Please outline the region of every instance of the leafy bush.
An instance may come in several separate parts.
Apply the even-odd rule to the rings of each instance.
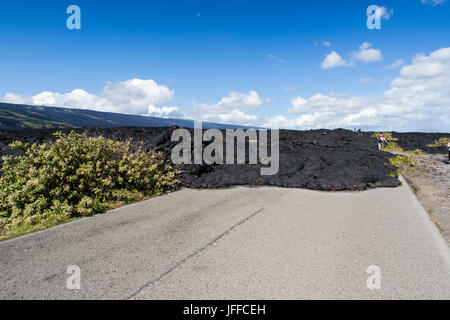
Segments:
[[[383,149],[386,151],[390,151],[401,152],[405,151],[396,143],[400,140],[397,138],[395,138],[393,137],[391,132],[384,132],[382,133],[375,133],[371,135],[371,137],[376,138],[381,135],[385,135],[384,136],[388,142],[384,147]]]
[[[102,137],[89,137],[84,134],[72,132],[70,134],[56,133],[56,142],[30,145],[17,141],[10,145],[12,149],[23,151],[24,155],[16,157],[5,157],[1,170],[0,185],[0,239],[14,235],[41,229],[81,217],[90,216],[120,205],[159,195],[175,186],[178,182],[175,178],[176,172],[163,162],[160,154],[143,151],[140,146],[133,146],[130,141],[120,142],[106,139]]]
[[[393,137],[391,132],[385,132],[381,133],[375,133],[371,135],[371,137],[376,138],[380,135],[384,135],[384,136],[388,142],[387,143],[382,150],[386,151],[390,151],[396,153],[406,153],[411,154],[411,153],[418,156],[426,155],[427,153],[420,149],[410,150],[405,150],[398,144],[399,140],[399,138],[397,138]],[[442,146],[445,141],[445,146],[446,146],[448,142],[446,142],[449,138],[441,138],[440,140],[435,142],[435,145],[428,145],[428,147],[435,147]]]
[[[418,160],[413,156],[407,156],[399,155],[395,157],[389,159],[391,165],[403,170],[406,170],[408,174],[413,175],[419,170],[419,171],[423,171],[424,169],[418,165]]]
[[[372,134],[371,137],[376,138],[380,135],[385,135],[383,136],[387,139],[385,140],[392,141],[397,141],[400,139],[393,137],[391,132],[386,132],[378,133],[379,132]]]
[[[446,147],[450,141],[450,137],[441,137],[432,144],[429,144],[428,147],[430,147],[435,148],[444,146]]]
[[[384,148],[385,151],[391,151],[400,152],[404,152],[403,148],[400,147],[397,143],[392,141],[388,141],[387,145]]]
[[[439,222],[434,216],[433,210],[432,210],[428,208],[426,210],[429,216],[433,223],[435,223],[435,224],[441,233],[444,233],[445,230],[443,228],[440,224]]]
[[[416,150],[412,151],[413,154],[418,156],[422,156],[427,154],[420,149],[414,149]]]

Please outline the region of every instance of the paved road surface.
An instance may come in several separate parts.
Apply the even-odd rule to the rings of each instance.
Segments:
[[[237,188],[225,190],[185,190],[41,232],[0,243],[0,299],[244,299],[271,299],[410,298],[450,298],[450,257],[449,248],[408,187],[404,186],[394,189],[379,189],[362,192],[325,193],[299,189],[261,188]],[[71,264],[81,268],[81,290],[75,291],[66,289],[67,268]],[[366,269],[371,265],[379,266],[381,273],[381,290],[368,290]]]

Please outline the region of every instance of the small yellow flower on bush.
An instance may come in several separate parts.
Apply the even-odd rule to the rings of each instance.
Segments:
[[[5,157],[0,172],[0,238],[4,238],[13,233],[23,233],[67,221],[75,218],[96,214],[117,206],[117,203],[128,203],[159,195],[175,187],[177,183],[175,171],[163,161],[160,154],[144,151],[132,145],[130,141],[120,142],[73,132],[68,134],[56,133],[56,141],[52,143],[36,144],[30,145],[19,142],[12,143],[10,148],[24,152],[24,156],[12,157]]]
[[[413,175],[417,173],[417,171],[422,171],[425,169],[419,166],[417,158],[411,155],[399,155],[395,157],[389,159],[391,165],[403,170],[407,170],[408,174]],[[398,170],[397,175],[400,173]]]

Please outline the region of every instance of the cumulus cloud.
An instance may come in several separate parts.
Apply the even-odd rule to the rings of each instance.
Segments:
[[[327,47],[330,47],[331,46],[331,42],[327,41],[323,41],[322,44]]]
[[[327,55],[321,64],[321,69],[332,69],[338,67],[351,67],[355,65],[355,61],[358,61],[362,63],[368,63],[381,61],[383,58],[380,49],[371,48],[372,44],[365,42],[360,46],[358,51],[354,51],[350,54],[349,61],[342,58],[340,54],[335,51],[333,51]]]
[[[215,104],[196,104],[192,110],[183,110],[175,106],[155,106],[171,100],[175,93],[165,86],[159,85],[153,80],[132,79],[125,81],[107,84],[100,95],[91,94],[81,89],[76,89],[66,93],[60,93],[47,91],[31,96],[27,96],[10,93],[0,97],[0,101],[11,103],[62,107],[143,115],[164,118],[186,118],[214,122],[250,125],[260,125],[264,120],[258,116],[245,113],[245,110],[256,108],[271,101],[267,99],[262,99],[255,90],[247,93],[230,92],[228,96],[222,98]]]
[[[359,47],[359,51],[353,53],[353,55],[354,59],[358,60],[364,63],[367,63],[380,61],[383,59],[381,51],[379,49],[375,49],[371,48],[371,44],[367,42],[365,42]]]
[[[150,80],[141,80],[137,79],[108,84],[100,95],[91,94],[81,89],[77,89],[67,93],[43,92],[33,96],[25,96],[9,93],[0,99],[5,102],[69,107],[140,114],[161,117],[187,118],[224,123],[275,128],[310,129],[343,127],[348,128],[358,127],[375,130],[446,131],[450,128],[450,57],[450,46],[433,52],[428,55],[422,54],[415,56],[409,65],[402,66],[404,61],[394,63],[397,68],[401,67],[397,76],[390,84],[390,88],[380,95],[366,96],[354,96],[334,93],[328,94],[318,93],[308,98],[298,96],[292,99],[290,108],[283,114],[277,114],[272,117],[262,117],[255,114],[254,110],[268,103],[268,99],[263,99],[255,90],[247,93],[233,92],[211,104],[194,104],[193,110],[183,111],[177,107],[157,106],[165,103],[173,98],[173,91]],[[364,44],[360,47],[361,51],[370,49],[370,44]]]
[[[437,131],[446,132],[450,126],[450,65],[450,47],[435,51],[428,55],[420,54],[413,59],[411,64],[402,67],[398,75],[391,83],[389,89],[380,95],[366,96],[354,96],[334,93],[328,94],[318,93],[308,98],[297,96],[291,100],[291,106],[285,114],[266,118],[247,114],[239,110],[233,102],[227,112],[221,108],[217,108],[218,103],[209,107],[213,110],[222,109],[220,113],[209,113],[202,118],[214,121],[272,128],[308,129],[331,128],[350,128],[359,127],[370,130],[427,131]],[[222,104],[229,105],[223,101],[245,101],[240,94],[230,94],[230,96],[221,100]],[[259,97],[258,103],[251,104],[248,109],[264,103]]]
[[[336,110],[340,110],[340,112],[347,113],[351,113],[359,109],[370,102],[370,98],[358,97],[352,97],[345,94],[335,94],[325,95],[320,93],[314,95],[308,99],[305,99],[299,96],[291,100],[292,107],[286,112],[293,114],[300,113],[307,113],[312,111],[324,113],[325,112],[336,112]]]
[[[251,126],[260,124],[263,120],[259,117],[255,115],[250,115],[244,112],[246,110],[257,108],[270,101],[269,99],[263,100],[256,91],[249,91],[248,94],[236,92],[230,92],[228,96],[220,99],[217,103],[211,104],[195,104],[193,111],[188,116],[200,120],[212,122],[229,123],[247,125],[251,125]]]
[[[236,92],[230,92],[228,97],[224,97],[218,102],[214,104],[197,104],[195,107],[209,113],[227,113],[233,110],[238,109],[250,109],[255,108],[260,106],[264,103],[256,91],[251,91],[247,94]]]
[[[147,116],[163,118],[184,118],[184,115],[180,108],[173,106],[172,107],[164,106],[160,108],[153,106],[155,105],[150,105],[148,109],[148,111]]]
[[[106,99],[103,99],[95,95],[89,93],[81,89],[75,89],[70,92],[62,94],[55,92],[45,91],[32,96],[25,96],[12,93],[7,93],[1,100],[4,102],[22,104],[53,106],[84,109],[93,109],[100,110],[107,103]]]
[[[262,120],[261,118],[255,115],[251,115],[247,114],[242,111],[237,109],[234,109],[227,113],[214,113],[204,114],[201,116],[196,118],[204,121],[221,123],[242,125],[255,126],[261,124]]]
[[[102,93],[102,97],[110,103],[110,107],[118,112],[122,112],[124,109],[124,105],[128,113],[139,114],[145,114],[150,106],[154,104],[160,104],[171,100],[175,93],[165,86],[159,85],[153,80],[131,79],[123,82],[111,83],[105,87]]]
[[[427,55],[420,54],[414,58],[412,64],[403,67],[398,75],[391,83],[391,88],[379,96],[363,97],[331,94],[329,95],[317,94],[307,99],[298,96],[291,101],[292,106],[287,112],[293,114],[300,114],[293,125],[293,120],[288,120],[285,124],[300,129],[314,128],[359,127],[379,129],[440,131],[447,131],[450,126],[450,70],[450,48],[444,48]]]
[[[337,67],[346,66],[350,66],[351,64],[342,58],[336,51],[333,51],[327,55],[321,65],[322,70],[323,69],[332,69]]]
[[[448,128],[450,113],[450,75],[450,48],[445,48],[433,52],[428,56],[422,54],[415,57],[412,64],[402,68],[399,76],[392,81],[390,90],[386,91],[383,96],[383,108],[400,115],[404,113],[408,114],[422,120],[433,121],[442,120],[446,122]]]
[[[107,84],[100,95],[92,94],[81,89],[76,89],[66,93],[62,93],[46,91],[32,96],[25,96],[9,93],[0,99],[5,102],[23,104],[50,106],[84,109],[122,113],[145,115],[154,112],[154,105],[163,103],[171,100],[175,93],[165,86],[157,84],[154,80],[130,79],[131,80]]]

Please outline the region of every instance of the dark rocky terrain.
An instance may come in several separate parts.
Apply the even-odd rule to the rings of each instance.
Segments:
[[[445,146],[433,147],[429,146],[432,145],[438,140],[443,137],[450,137],[450,133],[424,133],[420,132],[406,133],[399,133],[393,132],[392,137],[399,140],[395,142],[404,150],[408,150],[409,151],[418,149],[428,154],[446,154],[449,149]]]
[[[335,130],[296,131],[282,130],[280,134],[280,169],[278,174],[273,176],[260,176],[261,165],[214,165],[176,166],[180,171],[181,186],[196,188],[217,188],[235,185],[273,185],[287,187],[296,187],[323,190],[360,190],[370,187],[393,187],[399,184],[398,179],[389,175],[396,170],[387,164],[392,154],[377,150],[377,142],[372,136],[374,132],[366,132],[361,136],[354,136],[351,131],[339,129]],[[171,150],[176,143],[171,142],[171,132],[177,127],[193,128],[193,120],[166,119],[63,108],[19,105],[0,103],[0,155],[13,155],[7,144],[15,140],[33,143],[39,143],[52,140],[54,131],[66,131],[75,130],[93,136],[101,135],[116,140],[131,139],[135,142],[142,142],[145,149],[154,149],[164,152],[166,159],[170,161]],[[406,151],[419,149],[428,154],[447,153],[447,147],[430,147],[440,137],[450,137],[450,134],[428,133],[399,133],[393,132],[392,137],[399,148]],[[204,128],[217,128],[223,130],[233,126],[210,123],[203,123]]]
[[[280,130],[280,168],[277,175],[269,176],[260,176],[260,169],[263,164],[252,165],[248,164],[238,165],[188,165],[176,166],[180,171],[180,187],[203,188],[220,188],[238,185],[269,185],[285,187],[295,187],[329,191],[348,190],[360,190],[377,187],[394,187],[399,184],[399,180],[391,175],[396,169],[388,164],[391,154],[377,149],[377,141],[367,133],[362,136],[356,136],[347,130],[340,129],[336,130],[291,131],[287,130]],[[98,128],[74,129],[79,132],[84,132],[91,136],[102,136],[121,141],[129,139],[137,143],[142,142],[144,148],[163,152],[167,161],[171,161],[171,150],[177,143],[171,141],[171,134],[176,127],[141,127],[122,127],[120,128]],[[58,129],[35,129],[31,130],[8,131],[0,130],[0,148],[2,156],[14,154],[7,145],[15,140],[19,140],[31,143],[40,143],[53,140],[53,134]],[[410,141],[408,133],[406,134],[407,144],[418,143],[414,139]],[[62,129],[62,131],[68,132],[72,129]]]

